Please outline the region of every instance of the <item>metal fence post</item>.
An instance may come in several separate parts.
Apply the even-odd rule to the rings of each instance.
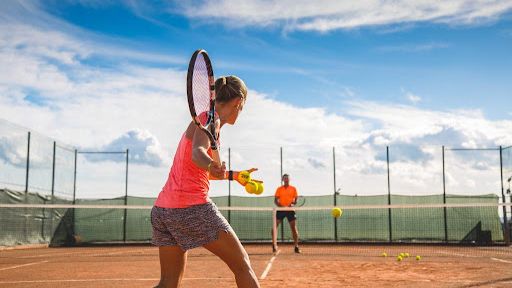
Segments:
[[[231,181],[228,181],[228,207],[231,207]],[[228,170],[231,171],[231,149],[229,146],[228,151]],[[231,210],[228,209],[228,219],[227,219],[230,224],[231,222]]]
[[[334,199],[333,203],[335,207],[337,204],[337,193],[336,174],[336,157],[335,148],[333,145],[333,151],[332,149],[333,157],[333,201]],[[338,220],[336,216],[334,219],[334,234],[336,243],[338,241],[338,237],[337,224]]]
[[[127,206],[128,204],[128,177],[129,157],[129,149],[127,149],[126,152],[126,157],[125,184],[125,190],[124,205]],[[123,242],[126,242],[127,238],[127,210],[125,207],[124,211],[123,226]]]
[[[508,223],[506,206],[504,205],[503,208],[504,225],[504,229],[505,237],[504,238],[506,245],[510,245],[510,228]],[[502,146],[499,146],[500,166],[500,178],[501,186],[502,202],[505,204],[506,200],[504,192],[503,175],[503,167]]]
[[[387,175],[388,195],[388,205],[391,205],[391,200],[390,181],[390,176],[389,157],[389,146],[386,146],[386,150],[387,168]],[[392,221],[391,208],[388,208],[388,216],[389,236],[389,241],[390,243],[393,242],[392,233]]]
[[[31,137],[31,133],[29,130],[28,134],[27,143],[27,149],[26,170],[25,189],[24,197],[25,195],[24,203],[28,204],[29,179],[30,163],[30,151]],[[28,241],[28,218],[25,216],[25,218],[24,237],[25,241]],[[24,208],[24,215],[28,214],[27,212],[27,208]]]
[[[446,204],[446,185],[445,162],[445,147],[443,144],[442,149],[442,170],[443,190],[443,204]],[[443,209],[444,213],[444,224],[445,240],[446,244],[448,241],[448,231],[447,214],[447,210],[446,205]]]
[[[55,190],[55,180],[56,160],[56,141],[53,141],[53,150],[52,169],[51,190],[51,194],[50,203],[54,205],[54,201],[55,197],[54,198]],[[50,210],[49,208],[50,216],[50,243],[53,233],[53,226],[54,210],[52,207]],[[45,238],[43,234],[43,239]],[[43,224],[44,226],[44,221]]]

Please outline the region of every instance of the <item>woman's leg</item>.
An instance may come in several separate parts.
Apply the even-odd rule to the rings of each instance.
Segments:
[[[228,232],[220,231],[219,236],[217,240],[207,244],[204,247],[222,259],[228,266],[235,276],[236,282],[238,287],[249,288],[255,288],[260,287],[258,280],[251,266],[249,258],[246,251],[233,231],[229,230]]]
[[[181,282],[184,272],[187,259],[187,252],[182,250],[179,246],[159,246],[159,254],[161,270],[161,278],[159,284],[155,287],[162,288],[177,288]]]

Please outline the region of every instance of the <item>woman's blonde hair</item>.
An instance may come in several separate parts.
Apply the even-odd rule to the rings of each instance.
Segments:
[[[216,101],[224,103],[236,98],[240,97],[245,100],[247,93],[247,88],[244,82],[237,76],[232,75],[230,76],[226,76],[218,78],[215,83]]]

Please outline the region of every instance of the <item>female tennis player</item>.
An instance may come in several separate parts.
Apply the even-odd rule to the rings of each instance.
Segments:
[[[256,276],[251,266],[248,255],[230,225],[218,210],[216,206],[208,197],[209,185],[209,180],[218,179],[226,179],[226,169],[225,164],[219,164],[213,161],[209,137],[192,121],[182,136],[176,152],[167,182],[160,193],[151,212],[151,219],[153,230],[152,244],[159,246],[159,254],[161,270],[161,278],[159,284],[155,287],[178,287],[182,279],[184,273],[188,250],[202,246],[216,255],[226,263],[234,274],[238,287],[260,287]],[[224,124],[234,124],[243,108],[247,94],[247,89],[243,81],[235,76],[228,76],[217,79],[215,83],[217,120],[215,124],[218,132]]]

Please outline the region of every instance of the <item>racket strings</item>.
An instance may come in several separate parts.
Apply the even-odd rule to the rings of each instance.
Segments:
[[[210,123],[208,123],[208,113],[210,109],[210,85],[208,73],[208,69],[204,58],[202,54],[199,54],[196,59],[194,66],[192,88],[195,112],[200,118],[201,125],[205,126]]]

